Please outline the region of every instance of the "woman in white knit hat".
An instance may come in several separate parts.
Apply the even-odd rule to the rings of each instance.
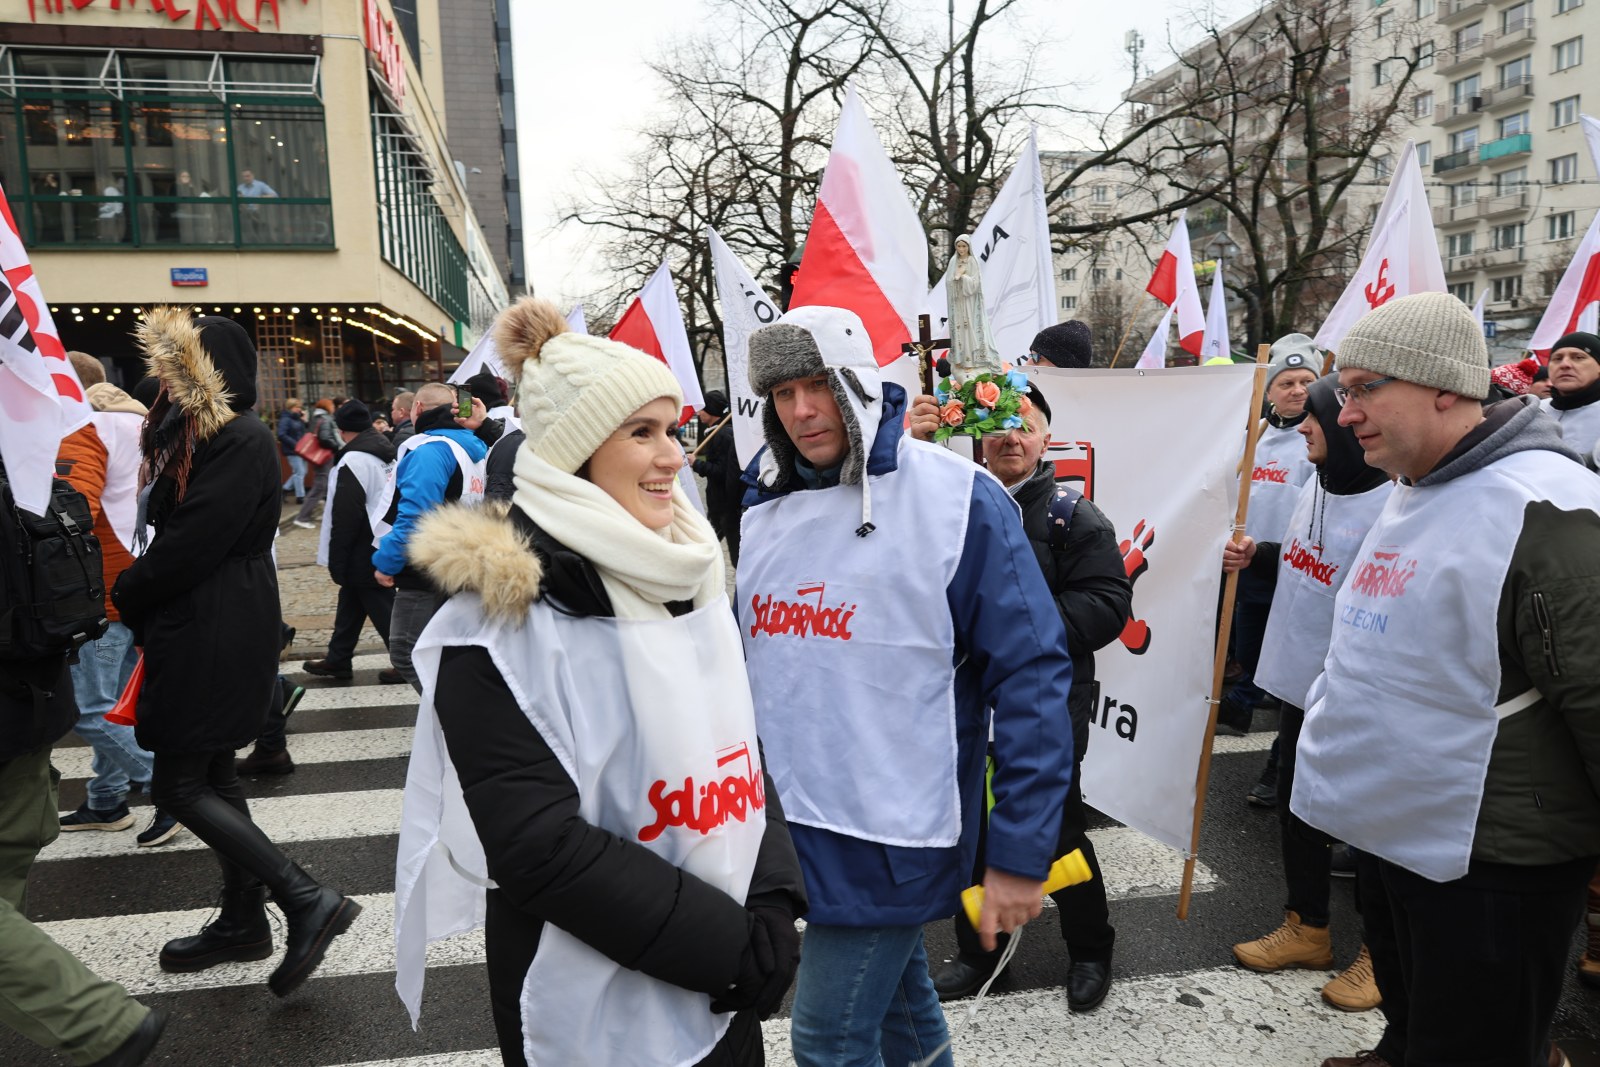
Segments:
[[[524,432],[510,514],[454,506],[425,519],[410,547],[412,557],[451,598],[419,641],[415,659],[425,686],[408,780],[397,870],[398,990],[417,1021],[427,942],[485,924],[493,1016],[505,1064],[620,1065],[761,1064],[761,1019],[776,1011],[799,963],[795,918],[806,908],[800,871],[776,795],[762,767],[737,628],[724,591],[725,568],[716,536],[675,481],[682,459],[674,435],[683,401],[665,364],[617,342],[570,332],[554,305],[528,297],[503,313],[494,328],[500,357],[515,375]]]

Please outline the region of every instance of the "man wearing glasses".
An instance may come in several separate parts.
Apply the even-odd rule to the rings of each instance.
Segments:
[[[1325,670],[1309,694],[1291,810],[1302,820],[1372,855],[1398,936],[1394,955],[1374,960],[1380,988],[1393,981],[1406,992],[1408,1019],[1393,1019],[1380,1049],[1325,1061],[1324,1067],[1413,1063],[1560,1064],[1565,1060],[1547,1041],[1571,936],[1583,913],[1586,886],[1600,848],[1600,582],[1600,480],[1583,467],[1535,398],[1519,397],[1483,408],[1489,385],[1486,343],[1466,306],[1444,293],[1423,293],[1390,301],[1355,324],[1338,353],[1340,420],[1354,432],[1368,463],[1399,477],[1397,487],[1362,545],[1335,602],[1334,628]]]

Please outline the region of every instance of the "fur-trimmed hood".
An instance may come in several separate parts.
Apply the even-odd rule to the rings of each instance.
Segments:
[[[193,419],[196,439],[209,440],[240,411],[251,407],[255,400],[255,351],[243,329],[230,319],[214,317],[193,318],[187,308],[161,307],[149,311],[137,327],[136,336],[145,354],[149,373],[160,381],[172,405]]]
[[[420,519],[406,546],[409,559],[443,594],[478,593],[488,616],[508,624],[520,621],[542,592],[544,570],[528,539],[515,527],[506,507],[449,505],[433,509]]]

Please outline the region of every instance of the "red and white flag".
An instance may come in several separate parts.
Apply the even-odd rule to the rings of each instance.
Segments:
[[[1388,190],[1376,216],[1367,248],[1355,275],[1314,339],[1318,347],[1336,352],[1345,335],[1361,317],[1390,300],[1422,292],[1447,292],[1444,271],[1421,170],[1413,142],[1408,141],[1394,170]]]
[[[1201,361],[1219,357],[1231,360],[1231,346],[1225,288],[1220,258],[1214,267],[1212,288],[1207,309],[1205,332],[1202,348]]]
[[[0,188],[0,452],[17,506],[34,514],[42,514],[47,504],[60,439],[88,423],[92,414],[82,386],[70,364],[26,252],[4,193]]]
[[[677,380],[683,393],[685,407],[682,419],[687,419],[705,403],[694,366],[686,328],[667,262],[664,260],[623,314],[610,333],[608,338],[627,344],[655,357],[666,364]]]
[[[800,264],[794,278],[790,307],[820,305],[844,308],[857,313],[868,331],[879,366],[887,365],[902,354],[902,346],[912,338],[928,287],[928,240],[903,182],[883,147],[853,87],[847,91]]]
[[[1179,216],[1146,290],[1169,308],[1176,310],[1180,345],[1185,351],[1200,356],[1206,323],[1198,291],[1184,210]]]
[[[1541,361],[1547,364],[1553,344],[1567,333],[1583,329],[1595,319],[1596,302],[1600,300],[1600,214],[1597,214],[1551,297],[1545,312],[1529,341],[1529,347],[1538,354]],[[1600,120],[1583,114],[1581,120],[1597,170],[1600,171]]]
[[[1161,369],[1166,367],[1166,358],[1174,312],[1169,306],[1156,330],[1144,349],[1138,361],[1135,365],[1135,369]]]

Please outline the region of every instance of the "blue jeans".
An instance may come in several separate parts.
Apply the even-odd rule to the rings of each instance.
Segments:
[[[905,1067],[927,1056],[948,1039],[947,1024],[929,975],[921,926],[841,927],[810,924],[806,927],[791,1020],[792,1051],[798,1067]],[[948,1048],[935,1062],[936,1067],[952,1067],[954,1060]]]
[[[288,453],[285,457],[291,469],[291,477],[281,486],[285,490],[292,490],[297,500],[303,502],[306,495],[305,478],[308,469],[306,461],[302,456],[294,453]]]
[[[134,727],[109,724],[104,718],[119,697],[137,660],[131,631],[119,622],[111,622],[106,633],[98,640],[81,646],[78,661],[70,670],[81,713],[74,730],[93,750],[91,765],[93,776],[86,785],[88,805],[96,811],[110,811],[125,801],[131,781],[149,784],[152,772],[152,755],[136,744]]]

